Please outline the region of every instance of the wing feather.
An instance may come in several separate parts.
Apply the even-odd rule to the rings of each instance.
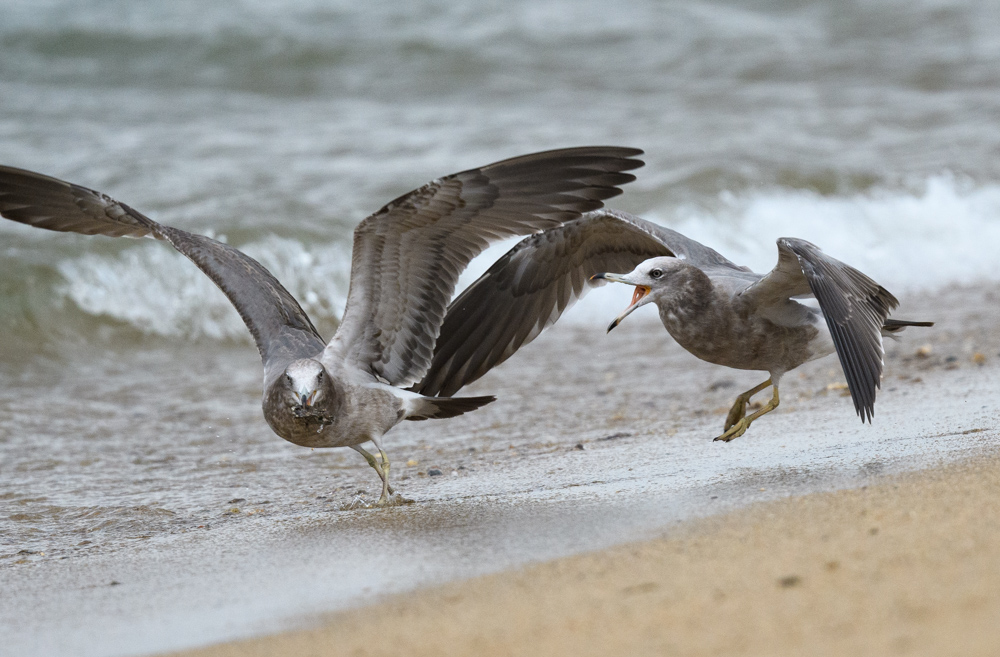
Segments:
[[[637,149],[610,147],[585,147],[530,154],[438,179],[394,200],[361,223],[355,231],[350,289],[346,308],[339,330],[327,348],[323,360],[340,361],[372,373],[395,385],[406,386],[418,381],[429,366],[442,321],[460,275],[470,260],[499,238],[539,232],[579,217],[582,213],[602,207],[604,200],[622,193],[618,186],[634,180],[634,175],[624,172],[642,166]]]
[[[227,296],[252,334],[267,370],[273,364],[284,364],[296,358],[319,354],[324,346],[324,342],[296,300],[260,263],[234,248],[207,237],[160,224],[125,204],[97,191],[32,172],[0,165],[0,216],[28,225],[55,231],[119,237],[148,237],[166,241],[200,268]]]
[[[742,293],[749,298],[756,298],[756,303],[770,303],[811,292],[819,303],[844,372],[856,411],[862,421],[870,421],[873,415],[876,390],[880,388],[884,354],[881,332],[889,313],[899,305],[897,299],[865,274],[825,254],[816,246],[804,240],[791,238],[780,238],[777,242],[780,260],[774,270]]]
[[[644,260],[660,256],[684,257],[696,264],[715,264],[740,269],[714,251],[673,231],[631,215],[611,210],[596,210],[556,228],[525,238],[500,259],[449,306],[435,349],[431,366],[415,390],[424,394],[450,395],[482,376],[539,335],[591,288],[590,276],[607,271],[628,272]]]

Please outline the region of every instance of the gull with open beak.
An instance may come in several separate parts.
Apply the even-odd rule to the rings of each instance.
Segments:
[[[566,224],[522,240],[453,302],[445,319],[430,369],[415,390],[428,394],[451,394],[507,358],[552,323],[593,284],[608,281],[636,286],[630,305],[607,327],[609,332],[640,306],[656,304],[663,325],[681,346],[702,360],[733,368],[768,372],[770,378],[737,397],[716,440],[729,441],[743,434],[754,420],[779,406],[778,384],[783,374],[811,360],[837,352],[859,417],[870,422],[883,367],[883,335],[898,332],[907,326],[928,326],[932,323],[889,319],[888,314],[899,304],[895,297],[863,273],[823,253],[818,247],[802,239],[778,238],[778,263],[772,271],[762,275],[733,263],[714,250],[669,229],[627,214],[610,210],[597,210]],[[773,396],[761,409],[747,416],[750,397],[770,386]],[[809,296],[816,298],[819,308],[798,301]]]
[[[632,280],[630,275],[623,275],[611,273],[598,273],[591,276],[591,281],[603,280],[634,285],[635,289],[629,306],[611,322],[607,329],[608,333],[618,326],[622,320],[638,308],[652,301],[650,295],[652,288],[639,282]]]

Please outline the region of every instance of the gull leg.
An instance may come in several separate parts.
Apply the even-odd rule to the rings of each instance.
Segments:
[[[386,480],[386,487],[389,495],[394,495],[395,491],[392,486],[388,483],[390,471],[390,462],[386,453],[381,449],[379,449],[379,453],[382,460],[382,465]]]
[[[779,404],[779,392],[777,384],[772,384],[773,392],[772,399],[760,409],[749,416],[740,418],[734,425],[730,427],[721,435],[713,440],[726,442],[743,435],[752,422],[761,416],[775,409]]]
[[[386,490],[388,486],[387,473],[377,459],[369,452],[359,445],[351,445],[352,448],[363,456],[371,467],[376,471],[383,484],[383,491],[382,496],[379,501],[379,505],[384,503],[383,498],[387,498],[387,492]]]
[[[377,449],[381,458],[381,468],[383,475],[383,489],[382,494],[377,504],[379,506],[390,506],[394,505],[412,503],[414,500],[407,499],[397,494],[389,483],[390,462],[388,457],[377,438],[371,439]]]
[[[771,378],[755,387],[739,395],[728,414],[723,431],[727,431],[745,417],[747,405],[754,394],[756,394],[772,384]]]

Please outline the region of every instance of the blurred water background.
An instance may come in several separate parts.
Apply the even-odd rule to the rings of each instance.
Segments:
[[[983,0],[881,0],[877,2],[582,0],[352,2],[309,0],[263,1],[0,0],[0,161],[99,189],[168,224],[220,237],[262,261],[299,298],[325,337],[333,333],[347,290],[352,228],[384,203],[432,178],[531,151],[589,143],[643,147],[647,164],[612,206],[641,214],[707,242],[738,262],[765,270],[775,263],[775,237],[803,236],[862,269],[901,296],[1000,277],[1000,4]],[[355,455],[313,455],[270,434],[259,413],[259,362],[243,325],[222,294],[193,266],[161,243],[55,234],[0,221],[0,558],[0,569],[21,551],[115,542],[197,520],[186,511],[207,508],[254,477],[278,495],[337,467],[368,469]],[[627,292],[595,295],[563,320],[602,327],[626,302]],[[410,439],[398,429],[390,444]]]

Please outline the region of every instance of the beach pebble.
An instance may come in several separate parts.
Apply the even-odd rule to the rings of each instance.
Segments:
[[[933,350],[932,345],[928,343],[921,346],[916,350],[916,354],[918,357],[925,358],[931,355]]]
[[[985,364],[987,359],[985,355],[981,352],[977,352],[973,354],[971,359],[974,364],[981,365]]]
[[[427,473],[428,475],[433,477],[436,476],[441,476],[443,472],[439,469],[429,469]]]

